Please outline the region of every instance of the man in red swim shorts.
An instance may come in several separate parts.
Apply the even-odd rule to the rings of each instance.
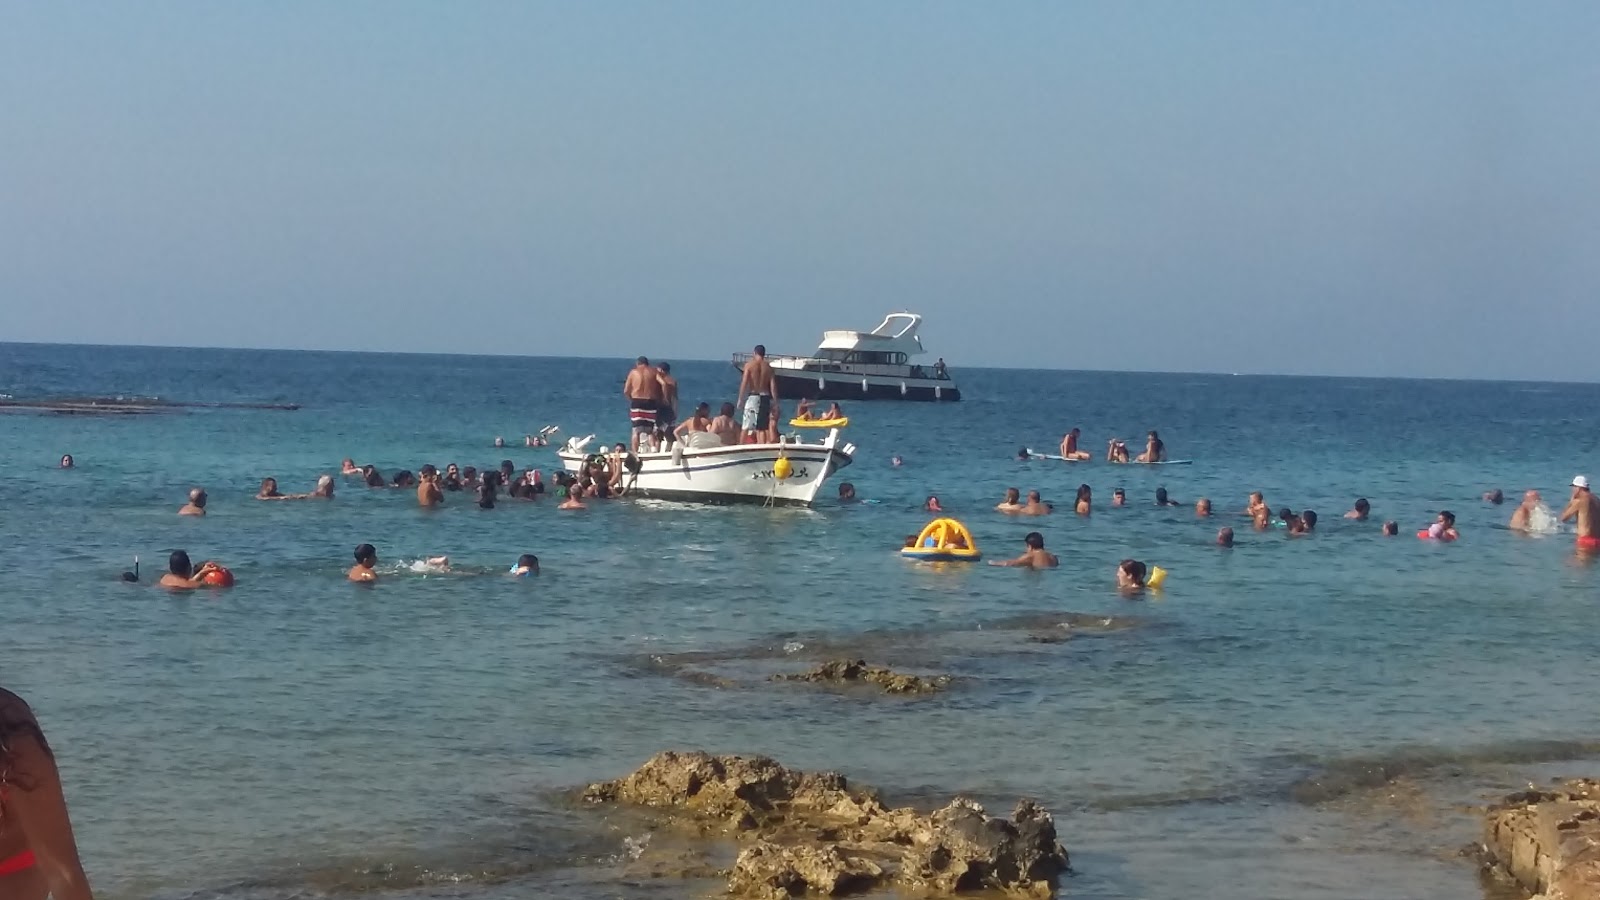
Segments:
[[[1600,523],[1600,501],[1592,494],[1587,477],[1580,475],[1573,478],[1571,500],[1560,517],[1563,522],[1576,518],[1577,546],[1580,551],[1593,552],[1600,552],[1600,537],[1596,533],[1596,525]]]

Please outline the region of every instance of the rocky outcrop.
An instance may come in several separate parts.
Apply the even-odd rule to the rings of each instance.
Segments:
[[[806,895],[835,896],[894,884],[930,896],[991,889],[1027,897],[1052,896],[1069,857],[1058,841],[1053,817],[1031,800],[1021,800],[1009,819],[991,816],[975,801],[961,797],[929,815],[910,809],[886,809],[873,791],[854,788],[838,773],[806,773],[784,767],[767,757],[715,756],[701,752],[663,752],[623,779],[591,785],[582,795],[590,803],[623,803],[659,809],[692,826],[729,834],[744,845],[730,875],[730,893],[763,899]]]
[[[1484,848],[1490,860],[1526,889],[1554,900],[1600,900],[1600,780],[1580,779],[1564,783],[1554,790],[1518,792],[1489,808],[1485,827]]]
[[[929,694],[944,690],[950,683],[950,676],[921,676],[894,672],[886,668],[868,665],[864,660],[832,660],[822,664],[815,669],[801,673],[774,675],[773,680],[840,685],[874,685],[891,694]]]

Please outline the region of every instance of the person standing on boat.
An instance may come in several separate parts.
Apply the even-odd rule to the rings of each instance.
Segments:
[[[671,366],[664,362],[657,366],[658,380],[662,394],[662,399],[657,413],[656,434],[659,439],[658,444],[662,450],[668,450],[676,437],[675,431],[678,415],[679,389],[678,383],[671,373]]]
[[[736,404],[743,410],[743,443],[756,443],[763,439],[771,424],[774,410],[778,397],[775,375],[766,358],[766,348],[759,344],[754,347],[752,358],[744,366]]]
[[[658,412],[663,400],[663,388],[659,372],[651,366],[647,357],[640,356],[625,380],[622,393],[628,400],[634,454],[644,452],[645,448],[640,445],[648,443],[656,427]]]

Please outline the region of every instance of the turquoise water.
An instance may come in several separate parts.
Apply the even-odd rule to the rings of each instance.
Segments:
[[[554,451],[521,448],[521,435],[555,422],[568,434],[622,435],[624,361],[0,346],[0,394],[133,394],[185,401],[298,402],[300,411],[208,410],[140,417],[0,416],[0,535],[12,564],[0,569],[0,682],[33,701],[59,749],[85,860],[106,898],[339,896],[358,889],[418,896],[694,897],[715,884],[637,877],[629,866],[627,821],[569,807],[568,789],[625,772],[664,747],[767,753],[796,766],[838,769],[910,802],[966,791],[1001,802],[1028,793],[1057,811],[1076,869],[1072,897],[1482,897],[1472,861],[1453,855],[1476,824],[1449,804],[1562,765],[1590,773],[1600,737],[1593,687],[1600,571],[1574,556],[1570,536],[1527,538],[1501,528],[1512,509],[1481,502],[1483,490],[1540,488],[1557,507],[1574,472],[1599,476],[1600,386],[957,370],[970,399],[956,406],[861,404],[849,408],[858,462],[841,475],[875,504],[795,510],[616,502],[577,516],[512,500],[483,512],[456,494],[442,511],[418,510],[409,491],[371,491],[344,480],[333,503],[259,503],[250,498],[264,475],[300,491],[348,455],[390,473],[424,463],[555,467]],[[1063,566],[1047,573],[907,563],[892,551],[927,519],[918,506],[932,492],[969,525],[991,558],[1016,552],[1025,531],[1040,529]],[[843,653],[960,679],[948,694],[905,702],[770,684],[761,677]],[[1186,466],[1159,469],[1013,461],[1017,447],[1051,448],[1075,424],[1091,450],[1155,427]],[[173,546],[232,567],[238,587],[174,597],[147,586]],[[342,581],[353,545],[374,542],[386,566],[444,552],[473,575],[396,574],[369,590]],[[1005,487],[1036,488],[1065,508],[1078,482],[1092,484],[1099,505],[1091,518],[1007,519],[991,511]],[[1322,532],[1306,540],[1250,532],[1238,514],[1255,488],[1274,506],[1318,509]],[[1128,555],[1171,570],[1165,593],[1131,601],[1114,591],[1113,565]],[[730,400],[737,379],[725,364],[679,363],[685,399]],[[1409,537],[1443,507],[1459,514],[1462,542],[1435,546]],[[1158,485],[1183,502],[1212,497],[1217,519],[1152,506]],[[211,515],[195,520],[173,515],[190,485],[210,489]],[[542,577],[515,581],[499,574],[523,551],[542,557]],[[1406,807],[1375,772],[1401,772],[1423,799]],[[1357,495],[1372,499],[1374,521],[1357,525],[1338,518]],[[1240,530],[1236,550],[1210,546],[1219,524]],[[138,553],[147,584],[117,581]],[[1406,536],[1382,539],[1377,523],[1392,517]],[[62,452],[76,455],[78,470],[54,469]],[[1108,506],[1119,485],[1131,506]]]

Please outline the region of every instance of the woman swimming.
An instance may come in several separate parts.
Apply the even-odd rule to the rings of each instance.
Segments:
[[[1075,510],[1078,515],[1086,516],[1091,514],[1092,504],[1092,492],[1090,486],[1086,484],[1080,484],[1076,495],[1075,506]]]

